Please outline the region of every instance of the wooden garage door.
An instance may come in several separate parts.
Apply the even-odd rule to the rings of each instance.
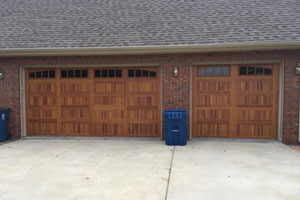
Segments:
[[[278,123],[279,65],[260,64],[262,65],[229,65],[207,66],[197,66],[193,68],[192,124],[192,137],[220,137],[243,138],[277,138]]]
[[[160,92],[159,68],[132,68],[101,68],[97,69],[93,68],[75,69],[26,69],[26,113],[27,135],[64,135],[87,136],[122,136],[145,137],[161,137]]]

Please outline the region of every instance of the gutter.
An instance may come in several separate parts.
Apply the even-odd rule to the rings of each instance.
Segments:
[[[240,51],[246,51],[269,50],[279,50],[300,49],[300,41],[295,41],[293,42],[288,42],[256,43],[236,43],[220,44],[186,45],[161,45],[139,46],[118,47],[114,47],[80,48],[82,47],[74,48],[14,48],[10,49],[8,48],[0,49],[0,57],[25,56],[81,56],[104,55],[121,55],[144,54],[155,54],[178,53],[202,53],[217,52]]]

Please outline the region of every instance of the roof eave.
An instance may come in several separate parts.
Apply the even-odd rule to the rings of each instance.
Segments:
[[[0,49],[0,57],[23,56],[80,56],[103,55],[120,55],[143,54],[153,54],[176,53],[202,53],[215,52],[238,51],[250,51],[265,50],[300,49],[300,41],[296,41],[292,42],[285,42],[263,43],[240,43],[224,44],[184,45],[164,45],[142,46],[117,47],[83,48],[35,48],[13,49]]]

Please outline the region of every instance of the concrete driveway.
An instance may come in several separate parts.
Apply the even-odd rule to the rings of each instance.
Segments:
[[[200,199],[209,200],[221,200],[225,199],[236,200],[261,200],[276,199],[299,200],[300,194],[300,153],[278,142],[259,143],[234,141],[189,141],[188,146],[180,147],[171,147],[165,146],[163,141],[103,140],[69,139],[26,139],[0,145],[0,200],[95,200],[166,200],[196,200]]]

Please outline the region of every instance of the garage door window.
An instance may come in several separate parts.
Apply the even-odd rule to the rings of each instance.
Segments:
[[[157,75],[156,71],[151,70],[139,69],[128,69],[128,77],[156,77]]]
[[[94,77],[97,78],[107,78],[122,77],[122,70],[120,69],[100,69],[102,70],[98,69],[100,70],[95,70],[94,73]]]
[[[88,76],[88,70],[61,70],[61,78],[87,78]]]
[[[212,66],[210,67],[198,67],[198,76],[229,76],[230,72],[230,67],[228,66]]]
[[[29,74],[29,78],[55,78],[55,70],[45,70],[41,71],[31,72]]]
[[[253,66],[240,66],[239,69],[239,74],[242,75],[272,75],[272,68],[270,67]]]

